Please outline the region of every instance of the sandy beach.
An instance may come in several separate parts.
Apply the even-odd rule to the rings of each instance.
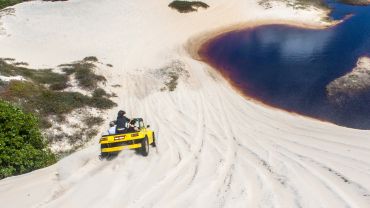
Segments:
[[[55,165],[23,175],[10,177],[0,181],[0,200],[3,207],[208,207],[351,207],[366,208],[370,203],[370,132],[345,128],[264,106],[243,97],[229,83],[226,79],[199,58],[198,53],[200,46],[216,36],[232,30],[268,24],[287,24],[300,27],[321,29],[337,23],[323,22],[328,12],[313,7],[299,10],[273,0],[272,8],[266,9],[253,0],[205,0],[210,8],[191,13],[183,14],[168,8],[169,0],[72,0],[60,2],[32,1],[14,6],[14,14],[2,16],[0,20],[4,32],[0,34],[0,57],[7,57],[26,62],[32,67],[41,68],[53,67],[89,56],[94,56],[114,67],[103,67],[97,72],[108,78],[106,88],[118,95],[114,100],[118,106],[105,114],[106,123],[114,119],[119,109],[124,109],[130,117],[142,117],[157,134],[158,148],[151,148],[148,157],[144,158],[131,151],[124,151],[113,161],[99,160],[99,137],[93,138],[84,148],[61,160]],[[160,76],[162,68],[171,68],[176,63],[185,73],[180,75],[174,91],[162,90],[168,77]],[[100,127],[101,133],[107,129],[108,125]]]

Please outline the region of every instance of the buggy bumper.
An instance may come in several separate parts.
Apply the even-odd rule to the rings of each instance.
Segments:
[[[113,147],[109,147],[101,148],[101,152],[108,153],[113,152],[117,152],[127,149],[133,149],[140,148],[141,146],[141,144],[133,144],[129,145],[125,145]]]

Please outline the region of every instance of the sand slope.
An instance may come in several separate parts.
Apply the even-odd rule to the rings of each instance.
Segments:
[[[369,131],[352,130],[261,106],[242,97],[229,86],[225,80],[203,63],[193,59],[188,52],[189,40],[199,39],[200,34],[243,22],[291,21],[320,26],[321,11],[295,11],[282,5],[277,5],[269,10],[264,10],[253,0],[205,0],[211,7],[207,10],[189,14],[180,14],[167,8],[168,0],[73,0],[56,3],[34,2],[18,5],[14,15],[1,18],[7,34],[0,36],[0,57],[11,57],[28,62],[33,66],[53,66],[92,55],[114,65],[113,69],[103,71],[110,84],[122,84],[117,90],[119,107],[126,110],[132,116],[143,116],[157,133],[158,149],[151,148],[149,157],[144,158],[129,151],[124,152],[111,162],[98,160],[99,149],[96,138],[84,149],[62,160],[53,166],[24,175],[0,180],[0,202],[3,207],[203,207],[368,207],[370,203],[370,144]],[[184,64],[190,76],[182,78],[174,92],[160,91],[162,80],[155,76],[158,69],[169,64],[175,59]],[[113,119],[117,109],[113,109],[107,116]]]

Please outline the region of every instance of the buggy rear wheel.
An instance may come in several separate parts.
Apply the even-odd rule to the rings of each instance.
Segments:
[[[139,150],[140,154],[145,157],[148,156],[149,152],[149,146],[148,139],[146,136],[141,142],[141,148]]]
[[[103,152],[101,152],[100,156],[99,154],[99,159],[102,160],[109,157],[109,153]]]
[[[99,156],[100,159],[103,159],[108,157],[109,155],[110,154],[106,152],[102,152],[102,149],[106,146],[102,144],[101,145],[101,154]]]

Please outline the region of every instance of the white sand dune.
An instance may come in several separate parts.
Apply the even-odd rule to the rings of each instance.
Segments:
[[[94,55],[106,63],[114,64],[114,68],[100,71],[108,78],[110,84],[119,84],[117,103],[132,116],[143,116],[157,133],[158,147],[150,149],[150,155],[145,158],[128,151],[123,152],[113,161],[102,161],[98,160],[99,148],[96,139],[84,149],[71,155],[50,167],[19,176],[7,178],[0,181],[0,207],[204,207],[336,207],[357,207],[366,208],[370,206],[370,132],[344,128],[263,106],[244,98],[229,86],[226,81],[204,63],[193,59],[188,52],[189,40],[200,40],[204,33],[232,25],[243,23],[252,25],[263,22],[288,22],[321,27],[320,19],[323,13],[317,10],[297,11],[278,4],[266,11],[253,0],[206,0],[210,8],[196,13],[180,14],[167,7],[168,0],[72,0],[58,3],[33,2],[17,5],[15,15],[3,17],[2,21],[7,35],[0,36],[0,57],[12,57],[27,62],[32,66],[52,66]],[[181,81],[174,92],[161,92],[158,87],[160,82],[151,75],[155,70],[173,61],[178,60],[185,64],[190,77]],[[113,118],[117,109],[113,109],[108,115]]]

